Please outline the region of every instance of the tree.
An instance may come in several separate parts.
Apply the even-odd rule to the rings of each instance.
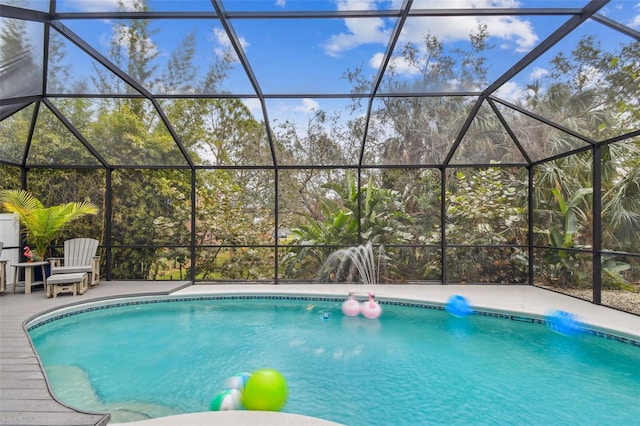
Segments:
[[[46,79],[47,89],[47,93],[66,93],[66,89],[73,86],[69,82],[73,81],[70,70],[70,65],[63,62],[66,54],[65,46],[61,37],[55,30],[50,30],[47,70],[48,74]]]
[[[526,178],[518,175],[518,171],[495,167],[483,169],[474,169],[451,171],[447,180],[445,232],[448,244],[470,246],[451,249],[449,276],[464,281],[515,283],[525,282],[528,263],[526,252],[518,245],[525,245],[527,241],[526,200]]]
[[[431,165],[442,163],[470,109],[471,102],[463,97],[381,97],[381,106],[374,111],[370,126],[367,151],[372,154],[365,160],[367,164]],[[470,46],[468,50],[456,49],[446,53],[443,43],[436,36],[426,33],[420,46],[413,43],[407,43],[399,48],[400,57],[391,58],[379,93],[412,93],[420,91],[449,92],[476,90],[485,85],[487,72],[484,55],[491,46],[486,42],[489,36],[486,25],[481,25],[469,35]],[[347,73],[347,77],[354,87],[363,87],[367,79],[360,69]],[[413,79],[401,73],[400,62],[413,71]]]
[[[264,219],[269,217],[269,212],[259,205],[249,202],[245,194],[251,190],[238,182],[234,172],[219,169],[206,171],[198,174],[198,207],[196,215],[196,232],[197,244],[205,248],[199,251],[197,261],[198,278],[251,279],[270,279],[273,268],[273,257],[265,256],[263,250],[252,246],[269,244],[272,240],[273,226],[272,222]]]
[[[617,136],[638,128],[637,102],[632,101],[640,97],[637,72],[630,71],[637,66],[637,55],[640,43],[634,42],[622,46],[619,51],[603,51],[598,40],[590,36],[581,39],[577,46],[570,54],[560,53],[552,59],[552,72],[537,83],[523,105],[579,133],[600,141]],[[584,193],[591,193],[593,160],[591,152],[583,152],[542,163],[536,167],[535,195],[536,217],[536,228],[542,230],[552,229],[548,241],[540,240],[546,233],[538,233],[537,243],[547,244],[556,249],[547,251],[543,274],[547,280],[557,280],[562,286],[575,286],[585,282],[581,277],[589,270],[590,262],[584,262],[585,256],[580,253],[558,250],[563,247],[589,248],[593,242],[592,234],[594,213],[592,199]],[[640,217],[637,213],[640,202],[637,177],[639,168],[640,144],[632,139],[600,146],[601,156],[602,229],[603,249],[635,252],[640,248],[637,242],[640,235]],[[626,285],[625,279],[619,279],[620,264],[607,257],[603,265],[605,285],[618,287]],[[544,152],[561,154],[570,150],[562,138],[544,138],[549,147]],[[575,210],[574,200],[580,203],[580,216],[572,216],[571,211]],[[570,209],[561,207],[566,204],[574,206]]]
[[[317,273],[324,262],[337,247],[354,246],[359,244],[370,243],[376,246],[406,243],[411,238],[406,231],[410,218],[405,212],[399,194],[394,191],[374,186],[371,178],[366,187],[359,188],[353,174],[347,173],[345,183],[330,182],[322,187],[332,191],[334,196],[320,201],[321,218],[307,217],[307,221],[291,231],[294,241],[290,246],[285,263],[288,277],[310,278],[311,274]]]
[[[37,51],[32,44],[30,31],[34,29],[33,24],[29,28],[26,20],[3,18],[3,24],[0,33],[0,45],[2,62],[2,79],[0,79],[0,87],[3,97],[9,98],[35,94],[39,94],[42,83],[42,68],[41,57],[42,51]]]
[[[526,102],[537,112],[552,117],[560,123],[578,132],[601,140],[639,128],[638,107],[628,100],[640,98],[639,74],[629,71],[634,67],[640,47],[640,43],[634,42],[624,46],[617,52],[604,52],[600,47],[600,43],[589,35],[581,40],[570,56],[560,53],[551,62],[554,67],[548,78],[552,82],[546,90],[538,90]],[[634,176],[638,175],[640,144],[633,140],[620,144],[611,144],[602,147],[602,170],[603,220],[609,224],[605,241],[612,241],[623,233],[640,233],[640,220],[634,211],[639,202]],[[592,158],[589,154],[579,154],[542,164],[537,170],[536,199],[554,203],[548,196],[555,187],[566,196],[592,186],[591,180]],[[563,152],[563,149],[555,149],[550,153]],[[590,223],[583,223],[584,228],[590,229]],[[593,217],[590,213],[584,217]]]
[[[92,215],[98,212],[98,208],[88,201],[78,202],[71,202],[49,207],[45,207],[42,202],[25,190],[2,190],[0,194],[0,202],[7,211],[17,214],[21,224],[26,232],[28,241],[35,246],[37,257],[42,260],[46,259],[48,249],[51,242],[60,232],[72,222],[86,215]]]

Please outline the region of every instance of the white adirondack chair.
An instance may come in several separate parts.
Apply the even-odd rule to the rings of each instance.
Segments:
[[[85,238],[77,238],[64,241],[64,258],[50,258],[51,270],[51,275],[70,273],[77,273],[86,272],[91,275],[89,282],[91,286],[97,285],[100,278],[100,258],[97,254],[99,241],[95,239]]]

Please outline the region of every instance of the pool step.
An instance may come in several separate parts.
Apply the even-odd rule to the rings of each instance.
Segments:
[[[103,413],[107,412],[111,413],[111,422],[128,422],[181,414],[182,412],[161,404],[134,401],[106,402],[98,395],[91,381],[89,374],[83,369],[77,366],[69,365],[52,365],[44,368],[57,398],[64,403],[79,410],[92,412]]]

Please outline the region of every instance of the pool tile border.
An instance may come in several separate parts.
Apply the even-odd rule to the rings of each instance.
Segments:
[[[126,306],[132,306],[148,304],[219,300],[247,300],[254,299],[315,301],[334,302],[344,302],[344,297],[300,295],[293,296],[289,295],[210,295],[206,296],[153,297],[155,298],[137,297],[135,301],[128,297],[125,301],[115,302],[110,302],[72,310],[40,320],[37,319],[47,315],[41,315],[29,321],[26,330],[30,332],[40,327],[55,321],[72,316],[95,311]],[[475,310],[473,314],[497,318],[546,325],[545,319],[507,313],[481,310]],[[586,334],[615,341],[636,347],[640,347],[640,341],[630,338],[616,335],[587,327],[585,330]],[[378,300],[379,304],[426,309],[444,310],[445,306],[420,302],[416,302],[389,300]]]

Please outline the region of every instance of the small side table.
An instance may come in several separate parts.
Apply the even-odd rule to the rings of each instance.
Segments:
[[[37,262],[23,262],[12,264],[10,265],[15,268],[14,272],[13,283],[13,293],[15,293],[15,287],[19,284],[18,277],[19,268],[24,268],[25,272],[25,281],[24,279],[25,294],[31,294],[31,288],[33,285],[42,284],[46,285],[46,277],[45,266],[50,262],[46,261],[39,261]],[[42,271],[43,281],[33,281],[34,274],[33,273],[34,268],[40,266]]]

